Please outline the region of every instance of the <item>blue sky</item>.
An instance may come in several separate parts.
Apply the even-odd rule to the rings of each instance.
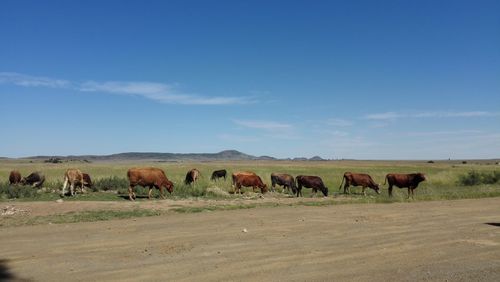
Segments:
[[[0,156],[17,157],[36,155],[105,154],[131,151],[156,152],[216,152],[227,149],[235,149],[249,154],[279,157],[320,156],[325,158],[400,159],[499,158],[500,152],[500,1],[391,1],[0,1],[0,118],[3,132],[0,145]]]

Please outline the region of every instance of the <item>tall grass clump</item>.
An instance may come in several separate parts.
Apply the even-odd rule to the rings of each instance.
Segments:
[[[14,185],[10,185],[7,183],[1,183],[0,186],[0,197],[6,199],[4,198],[11,199],[32,198],[36,197],[37,195],[37,189],[30,186]]]
[[[500,183],[500,172],[498,171],[486,172],[480,172],[476,171],[472,170],[474,171],[469,171],[467,174],[461,175],[459,177],[458,184],[465,186],[471,186],[483,184],[493,184]]]
[[[96,180],[93,184],[92,191],[96,192],[99,191],[118,190],[122,188],[126,188],[130,185],[127,179],[115,176],[110,177],[102,178]]]

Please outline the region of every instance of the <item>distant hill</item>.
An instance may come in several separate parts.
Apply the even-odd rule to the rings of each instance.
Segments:
[[[64,161],[126,161],[130,160],[135,161],[182,161],[206,161],[229,160],[278,160],[275,158],[267,156],[258,157],[250,155],[234,150],[226,150],[216,153],[169,153],[147,152],[130,152],[107,155],[86,155],[54,156],[38,156],[28,157],[24,159],[51,160],[58,159]]]

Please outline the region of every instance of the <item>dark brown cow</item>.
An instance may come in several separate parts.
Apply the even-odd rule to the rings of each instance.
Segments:
[[[45,177],[43,173],[37,171],[32,173],[26,177],[23,177],[20,182],[21,185],[30,185],[33,187],[38,188],[42,186],[45,180]]]
[[[362,186],[362,191],[363,195],[366,195],[365,190],[366,186],[374,190],[378,194],[380,194],[379,189],[379,185],[374,182],[370,175],[366,174],[357,173],[345,172],[341,183],[339,187],[339,191],[341,188],[345,180],[344,190],[344,194],[346,194],[350,193],[350,191],[349,187],[352,186]]]
[[[392,196],[392,192],[393,186],[400,188],[408,188],[408,198],[414,195],[414,189],[418,188],[419,183],[426,180],[425,174],[421,173],[413,173],[411,174],[387,174],[385,179],[384,186],[386,182],[389,184],[388,191],[390,196]]]
[[[233,187],[234,185],[235,189],[235,193],[237,192],[241,194],[241,187],[252,187],[254,192],[256,188],[260,188],[261,189],[261,193],[263,194],[267,192],[267,185],[263,183],[263,182],[259,176],[252,172],[236,172],[232,174]]]
[[[16,185],[20,183],[21,181],[21,175],[19,171],[15,170],[12,170],[14,171],[11,171],[9,177],[9,181],[10,185]]]
[[[308,176],[300,175],[296,177],[297,185],[297,194],[296,192],[297,197],[302,196],[302,192],[301,191],[303,186],[306,188],[312,188],[314,195],[316,194],[318,190],[322,191],[323,194],[326,198],[328,195],[328,189],[324,184],[321,178],[317,176]]]
[[[272,173],[271,176],[272,187],[272,191],[274,192],[276,184],[282,186],[283,186],[283,191],[284,193],[285,189],[289,191],[288,192],[292,191],[292,194],[295,194],[297,189],[294,177],[288,174]]]
[[[163,170],[157,168],[151,167],[146,167],[144,168],[132,168],[128,170],[127,174],[130,184],[129,189],[129,198],[132,202],[136,197],[135,193],[133,192],[133,188],[138,185],[149,188],[148,198],[151,199],[152,187],[159,189],[161,198],[165,198],[163,192],[163,186],[167,189],[169,193],[172,193],[174,186],[172,182],[168,180]]]
[[[213,181],[218,180],[216,179],[223,177],[225,181],[226,180],[226,176],[227,172],[224,168],[223,170],[219,170],[213,171],[212,175],[211,176],[211,180]]]
[[[193,183],[198,179],[200,175],[200,171],[196,169],[191,169],[191,170],[187,172],[185,179],[185,184],[188,185],[192,184]]]

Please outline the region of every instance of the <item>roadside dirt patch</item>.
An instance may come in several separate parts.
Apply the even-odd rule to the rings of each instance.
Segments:
[[[319,206],[289,206],[186,214],[168,213],[160,216],[86,223],[10,227],[0,229],[1,266],[15,278],[48,281],[58,280],[171,281],[389,281],[500,281],[500,228],[494,224],[500,222],[500,198],[470,200],[384,204],[360,204]],[[139,203],[119,203],[130,209],[137,205],[142,208],[164,206],[168,201],[152,201]],[[110,208],[107,203],[81,203],[87,207]],[[22,203],[29,204],[52,206],[52,203]],[[32,209],[39,214],[46,211],[39,207]],[[63,205],[57,208],[66,211],[70,209]],[[77,207],[81,202],[67,202]],[[185,201],[189,204],[197,204],[197,201]]]

